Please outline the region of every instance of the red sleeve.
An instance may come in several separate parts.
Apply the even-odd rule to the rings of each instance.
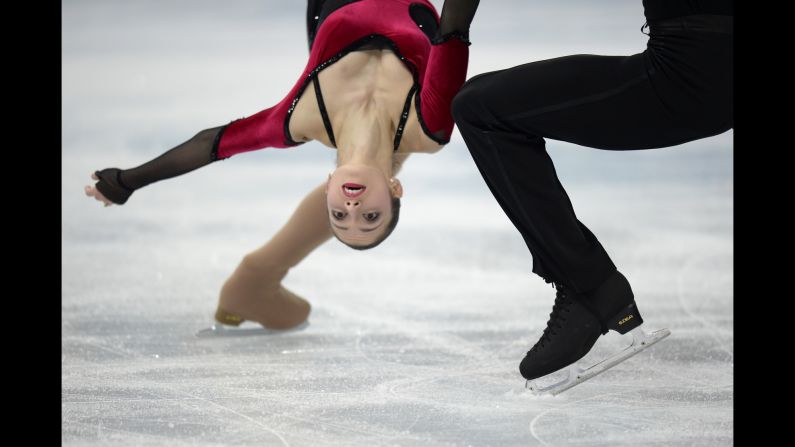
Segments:
[[[274,148],[284,148],[303,144],[288,139],[285,127],[288,106],[286,97],[282,102],[270,108],[261,111],[248,117],[236,120],[226,126],[218,142],[217,151],[217,159],[223,159],[239,153],[261,149],[269,147]]]
[[[451,38],[441,43],[432,45],[426,70],[418,99],[416,103],[419,121],[425,133],[433,140],[440,144],[448,144],[454,125],[451,109],[452,100],[465,82],[468,62],[468,44],[457,38]]]

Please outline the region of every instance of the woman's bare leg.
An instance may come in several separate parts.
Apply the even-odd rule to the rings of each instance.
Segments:
[[[328,221],[324,182],[313,190],[304,198],[288,221],[269,242],[260,248],[246,255],[235,271],[222,287],[215,320],[225,324],[237,325],[244,320],[255,321],[270,329],[287,329],[305,322],[311,309],[309,302],[280,285],[287,272],[332,236]]]

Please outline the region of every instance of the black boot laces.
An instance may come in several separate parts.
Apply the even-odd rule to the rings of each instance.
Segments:
[[[562,323],[567,320],[564,315],[571,312],[570,307],[572,303],[566,286],[552,283],[556,290],[556,299],[546,327],[540,339],[528,353],[533,351],[539,348],[543,348],[545,344],[551,341],[551,337],[558,333],[554,330],[563,328]]]

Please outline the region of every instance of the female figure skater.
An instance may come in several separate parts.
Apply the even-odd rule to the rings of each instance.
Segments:
[[[450,110],[451,100],[464,82],[468,60],[468,30],[480,0],[445,0],[440,18],[430,0],[308,0],[307,27],[310,52],[306,68],[283,100],[274,106],[228,124],[203,130],[187,141],[151,161],[132,169],[106,168],[91,175],[98,183],[85,187],[85,193],[106,204],[124,204],[135,190],[157,181],[177,176],[237,154],[267,147],[288,148],[314,139],[337,150],[337,167],[325,183],[310,192],[287,223],[268,244],[246,257],[222,289],[215,320],[237,326],[244,320],[256,321],[270,329],[286,329],[303,323],[309,312],[309,303],[279,285],[289,269],[332,235],[355,250],[375,247],[391,233],[397,224],[402,187],[394,175],[411,152],[435,152],[448,142],[454,125]]]
[[[649,35],[646,51],[629,56],[577,55],[535,62],[475,76],[466,83],[453,102],[453,116],[482,176],[501,207],[522,235],[533,257],[533,272],[555,285],[557,294],[547,327],[520,365],[520,373],[530,381],[572,364],[587,354],[599,337],[613,329],[622,334],[632,330],[638,344],[588,371],[575,370],[568,380],[549,391],[559,392],[614,365],[670,333],[667,329],[648,336],[639,329],[642,321],[628,280],[620,273],[594,234],[577,218],[545,148],[545,137],[599,149],[626,150],[661,148],[723,133],[733,127],[733,0],[643,0]]]

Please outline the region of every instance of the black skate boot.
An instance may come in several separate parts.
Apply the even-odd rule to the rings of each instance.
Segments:
[[[545,376],[575,363],[587,354],[600,336],[611,330],[624,334],[638,327],[639,347],[621,359],[591,374],[579,374],[589,370],[577,369],[575,377],[556,385],[558,393],[607,369],[671,333],[666,330],[654,332],[660,337],[652,341],[639,328],[643,321],[636,306],[631,288],[627,280],[620,272],[616,271],[598,288],[586,294],[578,294],[564,284],[555,283],[557,293],[555,303],[546,328],[538,342],[530,350],[520,364],[520,374],[529,381]],[[561,389],[559,385],[568,385]]]

